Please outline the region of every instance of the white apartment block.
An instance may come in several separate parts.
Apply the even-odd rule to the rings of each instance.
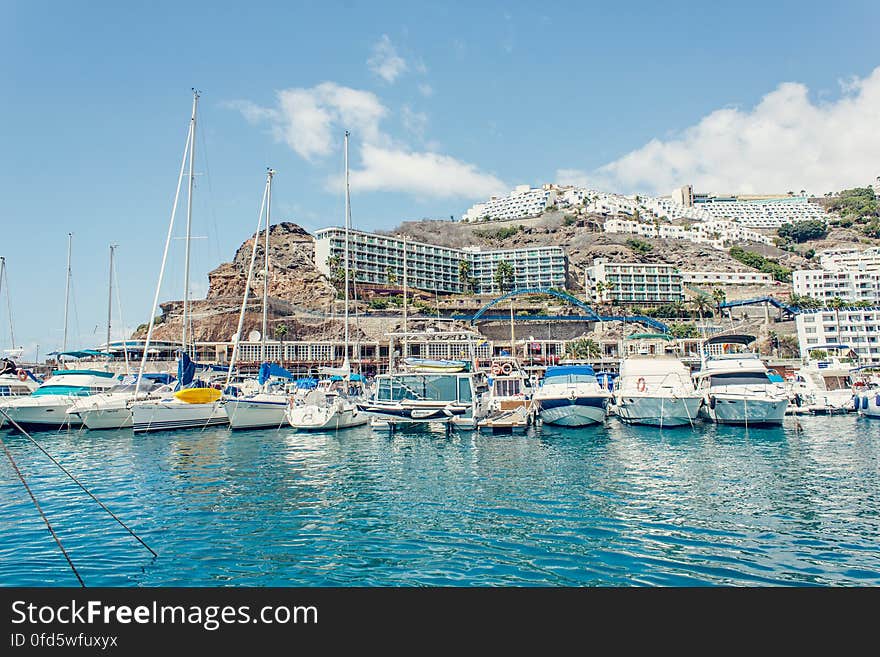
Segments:
[[[617,301],[621,303],[640,304],[650,304],[673,303],[684,300],[681,274],[674,265],[658,263],[612,263],[603,258],[595,258],[591,267],[585,269],[585,289],[593,303]]]
[[[880,364],[880,307],[863,309],[844,309],[837,311],[827,309],[817,310],[805,310],[796,316],[796,326],[802,357],[810,350],[825,344],[844,344],[850,346],[857,354],[861,364]]]
[[[806,296],[825,301],[838,297],[847,301],[869,301],[873,303],[880,301],[880,271],[832,271],[822,269],[818,270],[797,270],[792,273],[793,294]]]
[[[876,247],[863,250],[851,248],[820,251],[817,255],[820,265],[823,269],[831,271],[851,271],[880,272],[880,248]]]
[[[402,286],[404,279],[404,249],[406,254],[407,286],[416,289],[444,293],[464,293],[467,287],[460,279],[460,262],[468,262],[475,294],[500,292],[493,278],[500,261],[507,261],[514,270],[514,288],[566,288],[568,260],[561,246],[530,247],[515,249],[484,250],[474,247],[459,249],[433,245],[395,237],[352,230],[349,234],[349,247],[352,277],[355,282],[365,284]],[[331,259],[337,258],[344,263],[345,245],[345,232],[343,228],[333,227],[315,231],[315,266],[326,276],[331,277]]]
[[[826,214],[823,208],[817,204],[810,202],[806,196],[790,196],[786,194],[762,195],[723,195],[694,193],[692,186],[687,185],[671,193],[666,209],[670,218],[687,217],[703,220],[724,218],[739,222],[745,226],[753,228],[775,229],[786,223],[810,220],[826,220]]]
[[[688,284],[727,285],[773,285],[774,282],[770,274],[750,271],[723,272],[719,271],[682,271],[683,283]]]
[[[725,249],[727,244],[734,242],[750,241],[769,245],[773,245],[773,240],[769,237],[731,221],[719,220],[713,220],[682,226],[664,223],[653,223],[613,218],[606,221],[604,225],[604,231],[610,233],[630,234],[647,237],[685,240],[700,244],[706,244],[719,250]]]
[[[539,215],[556,202],[557,196],[557,188],[553,185],[547,185],[537,188],[532,188],[528,185],[519,185],[508,196],[498,197],[491,197],[487,202],[475,204],[461,218],[466,221],[495,220],[513,219]]]

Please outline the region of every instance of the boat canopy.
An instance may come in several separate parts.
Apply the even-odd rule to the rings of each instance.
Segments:
[[[57,357],[65,356],[73,358],[85,358],[99,356],[108,357],[106,356],[116,357],[113,353],[109,354],[105,351],[99,351],[91,349],[84,350],[80,350],[59,352],[51,352],[46,355],[53,356],[59,356]]]
[[[543,377],[546,379],[554,377],[566,377],[574,375],[591,376],[595,376],[595,372],[591,365],[568,365],[564,366],[552,366],[547,368]]]
[[[718,344],[735,344],[748,345],[752,343],[756,340],[755,336],[744,334],[727,334],[714,336],[704,341],[703,345]]]
[[[357,374],[352,374],[348,379],[349,381],[356,382],[360,382],[364,381],[363,375]],[[330,377],[330,381],[342,381],[344,377],[339,376],[335,375]]]
[[[296,388],[301,389],[312,389],[316,388],[318,381],[316,378],[308,377],[303,378],[299,378],[294,381]]]
[[[66,375],[88,375],[106,378],[113,378],[117,375],[111,372],[84,369],[80,370],[59,370],[53,372],[53,376]]]
[[[632,340],[659,339],[667,341],[674,341],[674,338],[666,334],[654,333],[637,333],[629,336],[625,339]]]
[[[272,377],[276,377],[290,379],[295,379],[295,375],[279,365],[272,363],[262,363],[259,370],[258,379],[259,384],[262,385]]]
[[[771,382],[778,383],[784,383],[784,378],[779,374],[773,371],[768,371],[768,377]]]
[[[213,365],[195,362],[184,352],[180,352],[178,362],[178,371],[177,376],[178,384],[176,389],[179,390],[190,385],[193,381],[197,370],[227,372],[229,368],[225,366]]]

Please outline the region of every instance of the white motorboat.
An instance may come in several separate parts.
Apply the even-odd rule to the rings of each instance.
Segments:
[[[695,389],[689,368],[673,355],[635,355],[622,360],[620,374],[615,383],[613,412],[624,422],[662,427],[672,427],[692,424],[697,418],[703,397]]]
[[[603,422],[606,416],[607,406],[612,395],[600,385],[592,367],[588,365],[564,365],[548,367],[533,397],[539,405],[539,416],[542,422],[563,426],[578,427]]]
[[[441,423],[458,427],[475,428],[477,424],[488,412],[488,390],[485,375],[479,372],[440,373],[407,371],[379,375],[375,378],[372,396],[357,406],[372,416],[371,424],[374,428],[391,429],[404,425]]]
[[[855,363],[855,353],[850,346],[841,344],[827,344],[809,348],[804,358],[802,367],[794,373],[794,379],[790,385],[790,394],[793,404],[789,409],[797,413],[827,414],[845,413],[853,409],[853,380],[850,372]]]
[[[488,382],[488,416],[479,423],[479,429],[505,432],[526,429],[536,420],[537,408],[533,398],[533,391],[529,375],[520,365],[517,359],[509,356],[492,358],[490,365],[490,376]]]
[[[329,397],[321,390],[316,389],[307,394],[303,404],[291,407],[287,410],[287,418],[290,426],[298,430],[314,431],[343,429],[365,425],[371,419],[366,413],[359,409],[356,402],[342,395]]]
[[[46,429],[81,425],[81,420],[76,416],[67,414],[68,408],[79,399],[101,393],[113,387],[118,381],[113,373],[94,370],[66,370],[56,371],[29,395],[14,397],[0,398],[0,406],[10,418],[25,428]],[[0,428],[9,422],[0,413]]]
[[[293,403],[293,396],[285,390],[282,380],[291,380],[296,377],[287,370],[275,364],[263,363],[256,383],[259,387],[254,391],[249,392],[239,386],[227,387],[222,402],[226,410],[231,429],[277,428],[285,424],[288,406]],[[239,394],[228,394],[234,391]]]
[[[75,417],[90,430],[127,428],[132,426],[132,414],[128,404],[138,398],[153,397],[170,393],[172,389],[171,381],[173,377],[167,374],[144,374],[138,391],[136,377],[130,376],[117,385],[102,393],[78,399],[66,410],[67,414]]]
[[[0,398],[26,395],[30,394],[38,388],[41,382],[31,371],[17,366],[10,358],[3,358],[0,362]]]
[[[755,342],[755,336],[734,334],[715,336],[704,341],[701,350],[701,370],[693,376],[698,390],[703,395],[702,415],[710,421],[723,424],[748,425],[781,425],[789,403],[784,385],[771,379],[767,368],[757,353],[747,348]]]

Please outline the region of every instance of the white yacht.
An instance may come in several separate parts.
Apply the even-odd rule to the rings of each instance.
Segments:
[[[31,394],[40,385],[41,381],[29,370],[19,367],[9,358],[3,358],[0,362],[0,398],[7,397],[11,397]]]
[[[46,429],[81,425],[81,421],[77,416],[67,415],[67,409],[80,398],[97,394],[112,388],[118,381],[113,373],[93,370],[57,370],[29,395],[14,397],[0,398],[0,407],[16,422],[25,428]],[[0,428],[6,423],[6,418],[0,413]]]
[[[490,370],[488,400],[488,416],[479,423],[479,428],[495,431],[506,431],[523,430],[534,423],[537,414],[536,405],[533,399],[533,390],[529,375],[522,367],[516,358],[508,356],[502,356],[491,359]]]
[[[488,390],[485,374],[478,372],[459,372],[449,373],[408,370],[400,372],[379,375],[375,379],[371,397],[357,406],[372,416],[371,425],[378,429],[394,429],[400,426],[440,423],[456,427],[475,428],[488,411]]]
[[[799,413],[825,414],[844,413],[853,409],[853,399],[851,370],[855,364],[855,353],[850,346],[841,344],[826,344],[809,348],[804,358],[802,367],[794,373],[794,379],[790,385],[790,396],[793,402],[794,412]]]
[[[90,430],[127,428],[132,426],[132,414],[128,404],[137,398],[153,397],[171,393],[173,376],[166,374],[150,373],[144,374],[138,390],[136,376],[129,376],[105,392],[77,399],[67,410],[67,414],[75,417]]]
[[[542,422],[564,426],[579,427],[604,421],[608,403],[611,398],[611,393],[600,385],[592,367],[588,365],[563,365],[548,367],[534,396],[539,408],[539,416]]]
[[[784,384],[772,381],[767,368],[760,359],[759,354],[748,349],[756,340],[754,336],[733,334],[715,336],[704,341],[701,348],[701,370],[694,375],[697,390],[703,395],[702,415],[710,421],[725,424],[746,425],[781,425],[789,402]]]
[[[285,424],[287,411],[293,397],[285,388],[283,381],[296,379],[293,374],[277,364],[262,363],[258,377],[256,390],[249,391],[243,386],[227,386],[222,402],[227,414],[231,429],[277,428]],[[233,391],[238,394],[227,394]]]
[[[637,355],[628,357],[621,362],[619,377],[615,381],[613,412],[626,423],[666,427],[672,427],[692,424],[697,419],[702,400],[693,383],[690,370],[675,355]]]

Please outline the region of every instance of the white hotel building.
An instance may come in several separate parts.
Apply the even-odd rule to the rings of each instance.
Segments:
[[[848,344],[858,355],[861,364],[880,364],[880,308],[874,307],[865,309],[844,309],[837,311],[827,309],[817,310],[806,310],[796,316],[796,326],[802,357],[811,349],[824,344]]]
[[[810,202],[807,196],[790,196],[786,194],[764,195],[721,195],[701,193],[694,193],[692,185],[686,185],[671,194],[671,204],[665,204],[665,210],[670,218],[687,217],[704,220],[727,218],[751,228],[775,229],[786,223],[810,220],[826,220],[826,214],[823,208],[817,204]]]
[[[769,286],[775,284],[770,274],[751,271],[724,272],[716,271],[682,271],[683,283],[688,284],[721,285],[765,285]]]
[[[849,249],[827,250],[819,253],[818,257],[822,270],[797,270],[793,272],[793,292],[798,295],[807,296],[825,301],[838,297],[850,301],[867,301],[880,304],[880,249],[872,248],[865,250]]]
[[[610,263],[604,258],[595,258],[592,266],[585,269],[585,289],[593,303],[616,301],[625,304],[652,304],[673,303],[684,300],[681,274],[674,265],[658,263]],[[599,282],[604,289],[600,291]]]
[[[513,219],[540,215],[548,207],[557,202],[557,188],[553,185],[544,185],[539,188],[532,188],[528,185],[519,185],[508,196],[498,197],[493,196],[487,202],[475,204],[461,218],[467,221],[479,221],[488,217],[491,220],[498,220]]]
[[[686,240],[694,243],[705,244],[719,250],[725,249],[727,243],[748,241],[772,245],[774,241],[769,237],[735,222],[718,219],[695,223],[685,226],[666,223],[656,223],[613,218],[606,221],[603,228],[605,232],[612,233],[638,235],[643,237]]]
[[[568,260],[561,246],[530,247],[514,249],[482,250],[476,247],[459,249],[406,240],[407,285],[412,288],[441,293],[464,293],[466,288],[459,278],[460,261],[466,261],[470,268],[470,277],[474,279],[474,293],[499,293],[494,277],[499,262],[506,261],[511,265],[515,274],[514,288],[566,288]],[[349,234],[351,269],[355,283],[401,287],[404,280],[404,242],[402,238],[351,230]],[[333,227],[315,231],[315,266],[326,276],[331,277],[331,258],[338,258],[343,261],[345,250],[345,232],[343,228]]]

